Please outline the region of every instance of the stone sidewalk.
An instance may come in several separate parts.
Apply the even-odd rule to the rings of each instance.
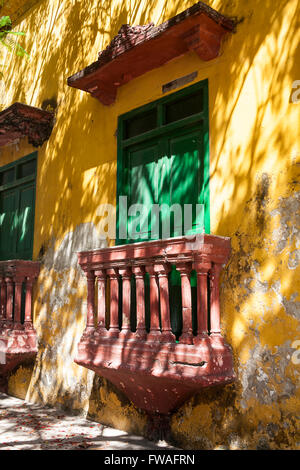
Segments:
[[[126,432],[107,427],[99,423],[74,416],[69,416],[56,409],[28,403],[22,400],[0,393],[0,451],[5,450],[160,450],[173,448],[163,441],[155,443],[146,440],[142,437],[128,434]]]

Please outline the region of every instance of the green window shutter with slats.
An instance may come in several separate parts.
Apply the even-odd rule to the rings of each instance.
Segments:
[[[12,164],[0,169],[0,260],[17,259],[32,259],[34,224],[35,189],[36,169],[36,152]]]

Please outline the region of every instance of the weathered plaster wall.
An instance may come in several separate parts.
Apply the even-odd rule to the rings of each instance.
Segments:
[[[192,52],[129,83],[119,90],[116,103],[108,108],[85,94],[67,87],[66,78],[96,59],[97,52],[107,45],[123,23],[142,24],[152,21],[157,24],[192,5],[193,1],[86,1],[83,9],[82,2],[72,0],[46,0],[32,9],[18,27],[28,32],[24,45],[31,54],[30,63],[5,55],[0,102],[3,108],[19,100],[35,106],[56,106],[56,124],[50,139],[39,151],[36,212],[34,239],[34,259],[42,259],[42,269],[35,292],[34,319],[39,338],[39,352],[34,368],[20,368],[10,379],[9,390],[12,395],[23,396],[30,400],[59,405],[123,429],[142,433],[145,427],[145,418],[110,385],[73,363],[76,346],[85,324],[86,309],[85,282],[77,267],[74,250],[103,247],[107,243],[99,235],[100,217],[96,214],[99,203],[115,203],[116,185],[116,132],[118,115],[160,97],[163,84],[194,71],[198,72],[197,80],[209,79],[210,144],[211,178],[210,185],[212,233],[231,237],[233,250],[231,259],[223,274],[221,296],[223,333],[233,348],[238,379],[235,385],[200,392],[172,416],[172,437],[185,448],[212,448],[223,445],[233,448],[295,448],[299,442],[299,365],[292,360],[295,353],[294,341],[300,339],[299,320],[300,311],[299,284],[299,167],[300,104],[291,101],[293,81],[300,78],[299,57],[300,27],[298,0],[258,1],[213,0],[206,2],[223,13],[240,19],[236,33],[224,42],[222,56],[209,63],[202,62]],[[0,151],[0,165],[8,163],[30,152],[31,148],[24,142],[18,142]]]
[[[35,5],[42,0],[1,0],[0,5],[0,16],[8,15],[11,19],[14,24],[24,16],[26,12],[27,12]]]

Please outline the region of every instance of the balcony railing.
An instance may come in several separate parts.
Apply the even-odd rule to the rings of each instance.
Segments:
[[[79,253],[79,263],[87,277],[87,325],[79,345],[76,362],[107,378],[122,390],[139,407],[151,413],[168,413],[194,392],[205,386],[232,382],[234,378],[231,350],[221,335],[220,320],[219,283],[222,266],[228,261],[230,253],[230,239],[208,235],[187,237],[139,243]],[[170,274],[175,269],[180,275],[178,301],[175,307],[182,328],[178,331],[172,331],[172,312],[175,303],[170,294],[172,288]],[[193,295],[190,279],[192,274],[196,280],[196,291]]]
[[[2,386],[2,390],[5,389],[6,378],[9,372],[17,366],[34,358],[37,352],[37,348],[36,333],[33,326],[32,317],[32,295],[33,285],[39,273],[41,263],[22,260],[10,260],[8,261],[0,261],[0,375]]]

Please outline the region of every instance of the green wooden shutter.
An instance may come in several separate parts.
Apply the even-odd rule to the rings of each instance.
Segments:
[[[9,190],[0,193],[0,259],[2,260],[13,259],[15,252],[16,237],[18,197],[18,191],[15,189]]]
[[[144,215],[147,220],[138,238],[124,238],[124,233],[116,240],[117,244],[138,242],[162,237],[162,225],[170,217],[170,237],[198,233],[209,232],[209,162],[208,139],[208,84],[206,80],[136,110],[134,110],[119,118],[118,138],[118,179],[117,196],[128,196],[128,207],[133,204],[144,204],[147,209]],[[181,333],[182,326],[181,307],[181,276],[174,265],[169,275],[170,307],[172,329],[178,338]],[[159,211],[159,227],[156,234],[151,229],[151,208],[153,204],[173,206],[178,203],[184,216],[185,205],[192,205],[192,217],[190,230],[186,231],[183,218],[179,225],[174,218],[173,211]],[[196,273],[192,272],[191,279],[193,318],[193,330],[197,330],[196,308],[197,304],[197,287]],[[150,325],[149,278],[145,275],[145,301],[147,330]],[[134,216],[128,217],[126,212],[119,210],[117,228],[127,219],[129,232],[135,224]],[[132,316],[135,312],[135,300],[132,298]],[[152,215],[152,224],[157,225],[157,220]]]
[[[24,186],[19,189],[19,210],[18,214],[17,235],[17,244],[16,251],[21,259],[30,258],[32,249],[33,241],[34,217],[34,206],[35,184],[30,184],[25,186]]]
[[[127,163],[128,167],[128,208],[134,204],[141,204],[148,209],[143,215],[141,223],[137,224],[138,216],[128,216],[128,232],[129,242],[134,242],[146,240],[150,240],[151,236],[151,223],[150,212],[152,205],[158,202],[159,170],[158,143],[147,143],[129,150]],[[135,231],[140,233],[135,239],[131,235]]]
[[[170,205],[177,204],[181,205],[182,215],[182,225],[180,226],[174,222],[173,212],[171,220],[172,224],[171,229],[171,236],[188,235],[194,233],[202,233],[204,230],[204,212],[197,211],[197,204],[202,203],[203,172],[201,171],[203,167],[202,159],[203,161],[202,142],[202,135],[200,130],[190,132],[186,132],[181,135],[178,135],[169,139],[170,178]],[[185,205],[192,205],[191,222],[187,224],[191,226],[187,231],[184,223]]]
[[[170,231],[170,236],[177,236],[187,234],[203,232],[204,228],[204,220],[203,213],[196,214],[196,205],[202,202],[203,183],[202,164],[203,153],[202,148],[202,135],[200,129],[195,131],[178,134],[171,137],[165,136],[154,143],[144,143],[127,151],[126,170],[127,174],[128,208],[134,204],[142,204],[147,208],[141,224],[137,224],[137,216],[128,215],[128,235],[132,234],[135,227],[139,235],[135,238],[129,236],[129,242],[134,242],[152,239],[162,238],[162,222],[168,224],[169,215],[171,224]],[[191,229],[186,233],[183,224],[185,205],[192,204],[192,212]],[[175,225],[174,211],[169,212],[163,204],[170,206],[177,204],[181,206],[182,216],[179,227]],[[159,213],[151,210],[153,204],[157,204],[162,207]],[[156,234],[151,225],[151,221],[160,228]],[[159,215],[159,221],[156,220]]]

